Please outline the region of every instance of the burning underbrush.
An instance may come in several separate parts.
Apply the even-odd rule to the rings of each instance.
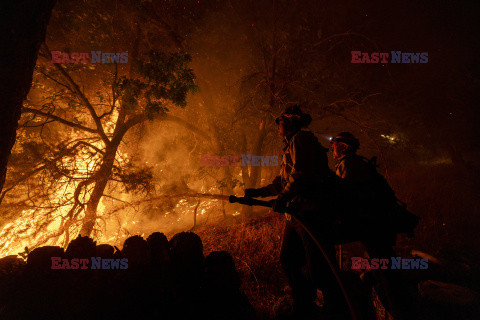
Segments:
[[[124,240],[133,235],[144,236],[157,231],[170,234],[192,229],[200,225],[215,223],[225,216],[225,204],[204,194],[186,193],[182,194],[171,194],[133,201],[128,197],[128,201],[119,199],[104,199],[101,203],[92,236],[98,242],[120,247]],[[68,224],[68,230],[66,227],[65,210],[47,213],[43,211],[33,210],[23,210],[20,215],[4,225],[0,231],[0,257],[15,254],[25,256],[30,251],[42,245],[57,245],[65,248],[70,240],[78,235],[84,215],[79,215],[78,220]],[[229,213],[234,216],[238,214],[235,208],[229,207]]]

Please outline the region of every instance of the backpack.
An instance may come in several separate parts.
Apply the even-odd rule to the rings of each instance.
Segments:
[[[373,157],[369,159],[361,157],[368,169],[370,174],[370,181],[368,181],[368,187],[374,193],[376,202],[375,204],[365,204],[373,210],[381,211],[382,217],[380,223],[382,227],[386,227],[395,233],[402,234],[407,234],[408,237],[413,237],[414,231],[421,218],[407,210],[406,204],[398,199],[395,194],[395,192],[391,187],[388,182],[382,174],[378,172],[377,157]]]

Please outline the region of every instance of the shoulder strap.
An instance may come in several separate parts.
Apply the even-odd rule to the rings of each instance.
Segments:
[[[378,157],[374,156],[372,158],[368,160],[368,163],[374,167],[374,168],[378,168],[380,166],[377,163],[377,158]]]

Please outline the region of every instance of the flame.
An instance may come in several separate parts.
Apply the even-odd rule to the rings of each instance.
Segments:
[[[61,186],[51,195],[49,202],[61,205],[54,210],[45,206],[25,209],[11,222],[3,226],[0,230],[0,257],[24,253],[26,247],[30,251],[37,247],[45,245],[67,246],[69,241],[77,237],[81,228],[84,216],[84,211],[80,212],[75,219],[69,219],[68,215],[73,205],[73,196],[79,181],[88,177],[97,169],[102,160],[100,153],[92,155],[91,151],[86,147],[79,150],[75,156],[68,156],[61,159],[60,167],[73,171],[75,180],[64,177],[57,180],[56,185]],[[119,192],[109,184],[107,195],[112,193],[113,197],[102,197],[97,210],[97,217],[91,237],[98,243],[104,243],[122,247],[123,241],[130,236],[137,234],[144,236],[156,231],[167,233],[181,231],[193,228],[193,212],[197,213],[197,224],[207,221],[213,211],[220,213],[222,206],[221,200],[209,199],[201,199],[200,203],[195,199],[178,199],[173,208],[169,208],[153,219],[147,218],[141,205],[130,205],[130,203],[138,203],[142,199],[133,195]],[[190,186],[200,192],[207,193],[220,193],[220,188],[211,185],[207,187],[204,182],[199,180]],[[119,112],[114,112],[107,121],[105,126],[107,135],[112,135]],[[130,163],[129,154],[118,150],[116,157],[117,164],[121,166]],[[87,189],[82,192],[81,201],[87,203],[92,189]],[[88,142],[99,149],[105,149],[102,140]],[[70,136],[76,140],[84,137],[74,132]],[[232,215],[239,215],[240,211],[234,211]],[[239,179],[241,179],[241,170],[239,170]]]
[[[145,235],[156,231],[167,232],[174,226],[193,226],[193,213],[198,202],[185,199],[179,200],[173,209],[164,213],[158,225],[152,226],[147,225],[137,210],[125,209],[116,212],[114,203],[119,201],[103,198],[98,207],[93,237],[95,241],[121,247],[124,240],[128,237],[135,234]],[[71,206],[65,206],[48,215],[46,209],[37,210],[33,209],[23,210],[16,220],[7,224],[0,230],[0,257],[19,254],[24,252],[26,247],[30,250],[43,245],[57,245],[66,248],[66,234],[62,230],[66,216]],[[202,199],[197,209],[197,219],[205,216],[208,220],[208,213],[217,210],[221,207],[221,201],[213,199]],[[81,213],[76,221],[71,225],[67,227],[70,241],[76,237],[80,230],[84,213]],[[59,198],[68,193],[73,193],[75,189],[74,185],[67,187],[68,191],[61,190],[56,194]],[[129,195],[121,195],[120,200],[131,200]],[[235,210],[234,215],[241,214]]]
[[[62,177],[55,182],[59,186],[54,194],[51,197],[51,202],[59,206],[53,212],[50,206],[43,206],[37,204],[37,208],[23,210],[15,220],[5,225],[0,231],[0,257],[15,254],[23,252],[27,246],[30,250],[41,245],[58,245],[63,246],[66,239],[66,234],[62,231],[67,230],[70,240],[77,235],[80,230],[82,220],[84,213],[80,213],[76,220],[66,226],[67,216],[73,204],[67,201],[73,197],[76,188],[79,182],[73,183],[67,177]],[[60,160],[59,167],[69,170],[74,171],[73,179],[79,181],[91,175],[101,161],[101,154],[92,155],[89,149],[86,147],[79,149],[78,153],[74,156],[65,156]],[[118,112],[113,112],[105,127],[107,133],[112,134],[115,122],[118,117]],[[97,211],[100,219],[105,213],[105,206],[101,200]],[[90,144],[99,149],[104,149],[103,141],[91,141]],[[82,196],[85,203],[90,195],[90,190],[86,190]],[[120,153],[118,157],[118,162],[125,162],[127,158]],[[83,136],[73,133],[70,135],[74,138],[79,139]]]

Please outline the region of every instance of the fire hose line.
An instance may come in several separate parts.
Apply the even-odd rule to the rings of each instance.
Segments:
[[[353,305],[345,288],[335,267],[323,248],[318,240],[303,222],[296,216],[290,213],[289,213],[293,218],[305,231],[312,239],[322,254],[330,268],[341,290],[347,304],[350,313],[353,320],[357,320]],[[257,206],[272,207],[272,202],[268,201],[264,201],[251,198],[243,197],[229,196],[229,203],[238,203],[247,205],[251,206],[255,205]],[[287,212],[288,214],[288,207]]]
[[[352,303],[341,280],[339,275],[335,268],[335,267],[322,247],[319,242],[309,229],[300,220],[300,219],[292,215],[293,219],[299,224],[312,239],[319,249],[329,266],[343,294],[349,309],[350,315],[351,313],[352,320],[357,320]]]

